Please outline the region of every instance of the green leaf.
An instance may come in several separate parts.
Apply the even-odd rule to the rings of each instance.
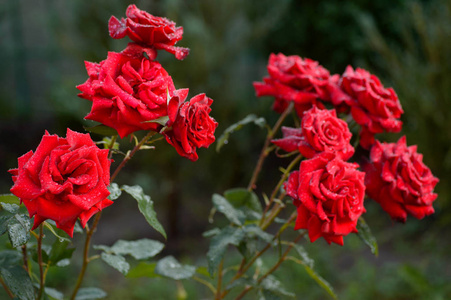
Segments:
[[[79,289],[75,298],[75,300],[88,300],[101,299],[106,297],[107,295],[108,294],[104,291],[98,288],[92,287],[88,287],[90,288],[83,288]]]
[[[31,280],[27,272],[20,266],[15,266],[8,269],[4,268],[0,268],[0,273],[5,283],[11,291],[18,299],[23,300],[34,300],[35,298],[34,292],[34,288]]]
[[[105,125],[101,124],[98,125],[90,127],[84,127],[85,130],[91,133],[93,133],[105,136],[114,136],[118,135],[117,131],[114,129]]]
[[[163,126],[165,126],[168,121],[169,121],[169,117],[167,116],[163,116],[157,119],[146,121],[142,122],[145,123],[157,123]]]
[[[208,271],[212,277],[216,269],[223,257],[225,253],[227,246],[230,244],[237,246],[241,242],[245,235],[244,231],[240,228],[232,227],[229,226],[222,229],[220,233],[212,238],[209,249],[207,254],[208,266]]]
[[[246,125],[250,123],[254,123],[256,125],[260,127],[264,127],[266,124],[266,120],[263,118],[259,118],[255,115],[254,114],[250,114],[243,119],[236,123],[229,126],[219,138],[217,141],[216,147],[216,151],[219,152],[223,145],[228,143],[228,141],[230,134],[241,129],[244,125]]]
[[[64,297],[63,293],[58,291],[58,290],[51,288],[45,287],[44,289],[44,293],[48,295],[51,299],[59,300],[63,300],[64,298]]]
[[[296,251],[299,255],[300,256],[303,263],[304,264],[313,269],[314,265],[314,260],[310,258],[306,250],[301,245],[295,244],[294,243],[294,247]]]
[[[112,184],[108,187],[108,189],[110,192],[110,194],[108,198],[111,200],[115,200],[120,197],[120,196],[122,192],[118,185],[119,184],[114,183],[110,183]]]
[[[29,232],[31,228],[30,218],[26,215],[15,214],[8,222],[7,228],[8,232],[8,236],[13,247],[18,247],[27,243],[30,238],[30,234]]]
[[[111,254],[103,252],[101,255],[101,259],[111,266],[116,269],[124,275],[128,275],[127,274],[130,268],[130,266],[126,261],[124,257],[120,255]]]
[[[158,261],[155,269],[155,273],[176,280],[185,279],[189,278],[193,276],[196,270],[195,266],[186,265],[182,265],[172,256],[168,256]]]
[[[234,208],[227,200],[227,199],[218,194],[213,194],[212,199],[214,206],[217,210],[225,215],[229,221],[237,225],[242,225],[245,219],[245,216],[243,212]]]
[[[130,270],[127,275],[127,279],[128,278],[151,277],[149,278],[159,277],[159,275],[155,273],[156,263],[140,262],[138,265]]]
[[[331,285],[323,278],[318,274],[311,268],[307,265],[304,265],[304,267],[310,277],[316,281],[332,298],[337,299],[338,299]]]
[[[257,195],[253,191],[249,191],[244,188],[233,188],[235,189],[230,189],[224,192],[225,197],[235,208],[246,207],[258,213],[262,213],[262,207]]]
[[[247,238],[250,239],[257,238],[268,243],[272,241],[273,237],[273,235],[268,233],[264,231],[258,226],[254,224],[249,224],[251,225],[248,225],[243,228],[245,232]]]
[[[281,282],[271,275],[270,275],[264,279],[260,284],[261,288],[268,291],[272,292],[272,293],[280,295],[294,298],[296,295],[284,289]]]
[[[67,248],[70,243],[70,242],[65,240],[61,242],[60,240],[56,240],[53,244],[49,255],[49,259],[48,263],[51,265],[55,265],[60,261],[64,259],[69,259],[73,256],[72,255],[75,250],[75,248],[71,248],[67,249]]]
[[[103,144],[104,145],[104,149],[110,149],[110,147],[114,150],[119,150],[119,148],[120,144],[118,142],[114,142],[112,148],[111,146],[112,138],[108,136],[106,136],[101,140],[103,141],[97,143],[99,144],[99,143]]]
[[[358,232],[357,234],[370,248],[372,253],[376,256],[378,256],[378,245],[376,239],[372,233],[369,227],[363,218],[364,217],[360,217],[357,224],[357,228]]]
[[[111,247],[101,245],[95,246],[96,249],[100,249],[106,252],[121,255],[130,255],[138,260],[147,259],[156,255],[164,248],[164,244],[158,241],[147,239],[139,239],[141,240],[131,241],[119,240]]]
[[[14,266],[19,263],[22,259],[22,257],[20,253],[16,251],[12,250],[4,250],[0,252],[0,267],[7,268]]]
[[[218,228],[214,228],[212,229],[207,231],[202,234],[203,237],[209,238],[219,234],[222,231]]]
[[[16,214],[18,211],[20,207],[19,205],[13,203],[11,204],[2,202],[0,203],[3,209],[12,214]]]
[[[152,227],[160,233],[166,238],[167,238],[166,232],[165,232],[163,227],[156,217],[156,213],[153,207],[153,202],[149,196],[145,195],[141,187],[137,185],[133,186],[123,185],[122,189],[133,197],[138,203],[138,207],[140,211],[144,216],[146,220],[149,224]]]
[[[20,205],[20,201],[18,197],[12,194],[1,194],[0,197],[0,202],[4,203]]]
[[[54,236],[57,237],[60,242],[67,241],[67,242],[71,242],[71,240],[67,238],[61,236],[55,231],[57,230],[56,226],[55,221],[51,220],[46,220],[48,221],[44,221],[43,224],[47,229],[49,229]]]

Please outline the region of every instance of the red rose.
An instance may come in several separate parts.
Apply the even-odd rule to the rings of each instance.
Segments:
[[[433,193],[433,189],[438,182],[438,178],[434,177],[430,169],[422,162],[422,154],[417,153],[417,146],[411,146],[407,147],[405,135],[399,139],[397,143],[381,143],[377,140],[371,149],[370,156],[370,162],[363,166],[367,175],[365,181],[368,196],[378,202],[387,213],[393,218],[405,222],[408,213],[412,214],[415,218],[420,219],[435,212],[431,203],[437,198],[437,194]]]
[[[342,77],[341,86],[344,91],[351,97],[347,101],[351,108],[351,113],[355,121],[362,126],[360,143],[362,147],[369,149],[371,145],[375,143],[374,135],[385,131],[390,132],[399,132],[403,124],[399,119],[403,111],[400,103],[395,91],[391,88],[384,88],[379,79],[374,75],[363,69],[358,68],[354,71],[352,67],[348,66]]]
[[[297,150],[306,158],[311,158],[320,153],[325,152],[332,152],[344,160],[348,160],[354,153],[354,149],[350,143],[352,135],[345,121],[337,118],[335,110],[322,110],[314,107],[305,112],[302,118],[301,128],[297,129],[294,128],[287,130],[287,127],[281,128],[285,138],[271,141],[281,148],[289,152]]]
[[[169,121],[167,125],[170,129],[164,132],[167,142],[173,146],[181,156],[186,157],[193,161],[197,161],[198,157],[196,152],[196,148],[202,147],[206,148],[215,141],[214,132],[218,124],[209,114],[211,110],[210,106],[213,101],[204,94],[195,95],[189,102],[183,102],[186,96],[182,97],[173,97],[170,102],[169,107]]]
[[[138,130],[158,130],[162,126],[155,122],[148,122],[168,115],[167,108],[168,96],[170,97],[174,94],[175,88],[171,77],[159,63],[143,57],[135,57],[109,51],[107,59],[99,63],[84,62],[90,79],[77,87],[82,93],[78,95],[93,102],[91,112],[84,118],[102,123],[117,130],[120,136],[124,137]]]
[[[302,116],[303,111],[311,108],[313,104],[319,105],[316,98],[327,101],[330,99],[328,88],[332,80],[328,71],[317,62],[307,58],[303,59],[298,56],[286,56],[280,53],[278,55],[270,54],[269,62],[267,67],[269,76],[264,78],[264,82],[255,82],[253,83],[257,96],[273,96],[276,98],[273,108],[276,112],[282,113],[288,105],[289,101],[293,101],[298,115]]]
[[[35,152],[30,151],[18,159],[18,168],[10,170],[14,183],[11,192],[18,197],[25,205],[31,217],[35,215],[33,230],[47,219],[54,220],[58,228],[62,229],[72,237],[75,223],[79,217],[83,228],[90,217],[114,202],[105,198],[110,194],[107,187],[110,183],[110,161],[108,157],[108,150],[102,150],[97,147],[88,134],[83,134],[67,129],[67,138],[61,138],[56,135],[50,135],[46,132]]]
[[[134,5],[129,5],[126,11],[126,19],[122,18],[119,21],[116,17],[112,16],[109,21],[109,33],[112,38],[119,39],[123,38],[127,36],[135,42],[157,49],[161,49],[174,54],[177,59],[182,60],[189,54],[189,49],[174,46],[178,41],[182,39],[183,31],[183,27],[176,27],[174,22],[162,17],[157,17],[139,9]]]
[[[345,162],[331,153],[323,153],[313,158],[301,162],[299,171],[292,172],[284,186],[288,196],[292,197],[298,213],[294,230],[307,229],[311,242],[323,237],[329,244],[333,242],[343,246],[343,236],[353,232],[357,232],[356,226],[358,219],[365,210],[363,203],[365,194],[364,173],[357,170],[358,164]]]

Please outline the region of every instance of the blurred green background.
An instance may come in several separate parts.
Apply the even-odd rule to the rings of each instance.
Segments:
[[[334,73],[342,73],[348,64],[365,68],[380,77],[384,85],[395,89],[405,110],[403,131],[410,145],[417,144],[425,162],[440,180],[436,190],[440,196],[434,204],[437,213],[421,221],[409,218],[406,224],[395,223],[374,203],[368,201],[366,219],[381,244],[380,256],[375,258],[356,236],[345,238],[345,247],[329,246],[323,241],[305,245],[316,260],[320,274],[331,282],[342,299],[451,299],[451,249],[449,232],[451,217],[451,1],[358,0],[354,1],[236,0],[163,1],[83,0],[66,1],[48,0],[3,0],[0,5],[0,168],[0,193],[7,193],[12,183],[6,170],[17,167],[17,157],[36,147],[45,130],[64,136],[67,127],[81,132],[85,126],[94,124],[82,119],[90,111],[90,102],[77,97],[76,86],[87,79],[83,60],[98,62],[105,58],[108,51],[121,51],[128,41],[110,39],[106,25],[110,16],[124,17],[126,7],[132,3],[154,15],[168,17],[184,28],[184,38],[177,45],[191,49],[190,55],[182,62],[167,53],[160,53],[158,59],[171,75],[177,88],[190,87],[190,97],[203,92],[214,99],[212,114],[219,123],[217,137],[230,125],[251,113],[264,117],[272,124],[278,116],[271,110],[272,98],[255,98],[252,82],[261,80],[266,74],[268,54],[278,52],[312,58]],[[117,179],[119,184],[140,184],[155,202],[158,215],[168,233],[167,245],[162,255],[173,254],[187,263],[201,262],[209,244],[200,234],[211,227],[207,219],[211,204],[211,194],[233,187],[246,186],[266,133],[252,125],[233,135],[218,154],[213,148],[198,150],[200,159],[194,163],[179,157],[171,146],[160,143],[155,151],[143,151],[135,157]],[[97,283],[111,293],[110,299],[150,299],[175,299],[174,283],[157,279],[123,280],[122,275],[100,262],[91,265],[91,284]],[[105,212],[94,243],[111,244],[117,239],[160,238],[139,214],[134,200],[123,197]],[[301,268],[288,266],[275,273],[288,289],[307,299],[323,299],[328,296],[312,282]],[[278,166],[287,162],[271,156],[265,165],[258,191],[263,192],[262,186],[272,185],[279,180]],[[208,293],[196,283],[185,283],[189,299],[204,299]],[[50,285],[71,287],[73,274],[63,269]],[[382,139],[394,141],[401,135],[383,135]],[[126,139],[121,141],[124,151],[129,145]]]

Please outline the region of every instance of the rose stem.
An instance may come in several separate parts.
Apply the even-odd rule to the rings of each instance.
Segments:
[[[37,240],[37,248],[38,262],[40,277],[40,285],[37,299],[41,299],[44,288],[44,273],[43,269],[42,252],[42,246],[43,230],[43,226],[42,223],[39,227],[39,234]]]
[[[218,270],[218,274],[217,287],[216,291],[215,300],[220,300],[221,298],[221,292],[222,278],[224,258],[220,261],[220,262]]]
[[[2,277],[0,277],[0,283],[3,287],[6,292],[11,299],[14,299],[15,297],[14,295],[5,283]]]
[[[23,259],[23,264],[24,264],[23,266],[25,270],[26,270],[28,274],[29,273],[28,262],[27,249],[26,244],[21,246]]]
[[[82,268],[79,274],[75,288],[70,299],[73,300],[75,298],[83,280],[86,270],[88,264],[90,260],[88,255],[89,253],[90,242],[93,234],[99,222],[101,215],[101,210],[96,215],[91,228],[87,229],[87,233],[84,248],[83,261]],[[156,133],[149,130],[149,132],[132,150],[123,160],[119,166],[116,169],[110,179],[110,182],[113,182],[118,173],[148,139]]]
[[[276,123],[272,129],[268,134],[261,152],[259,159],[255,168],[247,189],[250,191],[254,189],[254,186],[257,180],[258,175],[260,172],[263,165],[263,163],[265,159],[268,155],[269,154],[267,150],[269,146],[271,141],[278,130],[282,124],[284,120],[291,111],[293,109],[294,103],[290,102],[289,106],[288,106],[279,118]]]
[[[270,242],[261,250],[254,255],[246,265],[244,262],[244,258],[241,264],[240,268],[236,274],[230,281],[228,285],[232,283],[236,280],[242,277],[245,273],[253,264],[257,259],[271,247],[273,243],[285,230],[296,217],[296,212],[294,212],[284,225],[282,225],[278,232],[276,234],[273,238],[271,242]],[[222,294],[220,299],[223,299],[229,292],[229,290],[225,290]]]
[[[113,136],[112,135],[111,142],[108,146],[109,153],[108,158],[108,159],[112,159],[113,152],[112,150],[117,139],[117,135]]]
[[[278,268],[282,263],[285,259],[288,254],[294,246],[306,233],[306,232],[299,234],[295,240],[291,243],[290,243],[285,251],[276,264],[262,276],[257,280],[257,285],[261,283],[262,281],[276,270],[278,269]],[[252,289],[254,287],[250,286],[247,286],[236,298],[236,300],[242,299],[246,293]]]
[[[274,189],[271,195],[268,203],[265,208],[264,212],[262,213],[262,217],[260,221],[260,226],[262,226],[264,222],[266,213],[268,212],[269,208],[274,201],[277,193],[284,182],[285,182],[289,175],[291,171],[301,159],[303,157],[300,153],[289,165],[286,169],[282,175],[280,180]]]

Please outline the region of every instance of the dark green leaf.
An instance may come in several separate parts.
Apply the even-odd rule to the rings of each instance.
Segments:
[[[267,277],[260,283],[261,288],[265,290],[269,291],[275,294],[294,298],[296,294],[287,291],[283,288],[282,283],[275,278],[275,277],[271,275]]]
[[[245,219],[245,216],[243,212],[234,208],[227,200],[227,199],[218,194],[213,194],[212,199],[214,206],[217,210],[225,215],[229,221],[237,225],[242,225]]]
[[[272,241],[273,237],[273,235],[263,231],[260,227],[254,224],[251,224],[246,226],[245,225],[244,229],[247,238],[250,239],[257,238],[268,243]]]
[[[246,207],[258,213],[262,213],[262,207],[257,195],[253,191],[249,191],[244,188],[233,188],[235,189],[230,189],[224,192],[225,197],[235,208]]]
[[[311,268],[307,265],[303,265],[306,270],[309,276],[317,282],[332,298],[337,299],[338,299],[331,285],[323,278],[319,275]]]
[[[162,234],[166,239],[167,237],[163,227],[157,218],[156,213],[153,207],[153,202],[149,196],[145,195],[141,187],[136,185],[132,186],[125,185],[121,188],[133,197],[138,203],[138,207],[140,211],[144,216],[149,225]]]
[[[0,202],[4,203],[20,205],[20,201],[18,197],[12,194],[4,194],[0,195]]]
[[[83,229],[78,222],[76,222],[74,227],[74,231],[72,232],[77,233],[83,233]]]
[[[182,265],[172,256],[168,256],[158,261],[155,269],[155,273],[170,278],[177,280],[189,278],[193,276],[196,270],[195,266],[186,265]]]
[[[164,244],[158,241],[147,239],[142,239],[135,241],[131,241],[119,240],[111,247],[101,245],[95,246],[96,249],[100,249],[106,252],[121,255],[130,255],[136,259],[140,260],[149,258],[154,256],[160,252],[164,248]]]
[[[126,261],[124,257],[120,255],[111,254],[103,252],[101,255],[102,260],[104,261],[111,266],[116,269],[124,275],[128,275],[127,274],[130,268],[130,266]]]
[[[115,200],[120,197],[120,196],[122,192],[118,185],[115,183],[111,183],[111,184],[108,188],[108,189],[110,192],[110,194],[108,198],[111,200]]]
[[[13,203],[11,204],[2,202],[0,203],[3,209],[12,214],[16,214],[18,211],[20,207],[19,205]]]
[[[137,266],[133,268],[128,272],[127,277],[130,278],[148,277],[152,278],[155,277],[159,277],[159,275],[155,273],[155,271],[156,263],[140,262]]]
[[[372,233],[369,227],[363,218],[364,217],[360,217],[357,224],[358,235],[370,248],[372,253],[376,256],[378,256],[378,245],[376,239]]]
[[[29,231],[31,228],[30,218],[26,215],[22,215],[16,214],[9,220],[7,225],[8,231],[8,236],[13,247],[18,247],[22,245],[26,244],[30,237]]]
[[[75,250],[75,248],[71,248],[67,249],[67,248],[70,243],[69,242],[64,240],[65,241],[56,240],[53,244],[49,256],[49,264],[51,265],[55,265],[60,261],[64,259],[68,259],[72,257],[72,255]]]
[[[296,251],[299,255],[301,257],[302,263],[313,269],[314,265],[314,260],[310,258],[307,252],[301,245],[295,244],[294,247]]]
[[[117,131],[114,129],[105,125],[101,124],[98,125],[90,127],[84,127],[85,130],[91,133],[93,133],[105,136],[113,136],[118,135]]]
[[[59,300],[63,300],[64,298],[64,294],[55,289],[46,287],[44,289],[45,294],[46,294],[52,299]]]
[[[27,272],[20,266],[15,266],[8,269],[4,268],[0,268],[0,273],[5,283],[11,291],[18,299],[23,300],[34,300],[35,298],[34,292],[34,288],[30,278]]]
[[[264,118],[259,118],[255,115],[254,114],[250,114],[243,119],[236,123],[229,126],[219,138],[217,141],[216,147],[216,151],[219,152],[223,145],[228,143],[228,141],[230,134],[241,129],[244,125],[251,123],[253,123],[260,127],[264,127],[266,124],[266,122]]]
[[[104,291],[98,288],[92,287],[88,287],[90,288],[81,288],[77,293],[75,300],[88,300],[101,299],[106,297],[107,295],[108,294]]]
[[[220,233],[212,238],[207,256],[208,264],[208,271],[212,277],[216,269],[223,257],[225,253],[227,246],[230,244],[238,246],[241,241],[245,235],[244,231],[240,228],[237,228],[228,226],[222,229]]]
[[[209,238],[213,236],[217,235],[222,231],[218,228],[214,228],[212,229],[207,231],[203,233],[203,237]]]
[[[8,268],[17,264],[22,260],[22,257],[20,253],[16,251],[12,250],[4,250],[0,252],[0,267],[7,268]]]

